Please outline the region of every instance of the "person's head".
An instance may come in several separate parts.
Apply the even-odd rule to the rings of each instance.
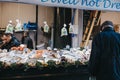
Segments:
[[[29,36],[29,32],[28,31],[24,31],[23,36]]]
[[[105,30],[104,29],[109,27],[111,28],[114,28],[114,26],[112,22],[113,21],[107,21],[103,22],[101,26],[101,30]]]
[[[3,34],[2,39],[4,41],[7,43],[9,43],[12,38],[12,34],[8,33],[4,33],[6,34]]]

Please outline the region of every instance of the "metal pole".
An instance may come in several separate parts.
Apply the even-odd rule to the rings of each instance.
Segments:
[[[38,49],[36,48],[37,44],[37,40],[38,36],[37,37],[38,31],[38,5],[36,5],[36,19],[37,29],[35,35],[35,49]]]

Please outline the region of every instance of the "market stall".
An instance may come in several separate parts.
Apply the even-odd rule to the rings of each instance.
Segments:
[[[89,56],[90,58],[91,49],[86,48],[88,47],[82,48],[69,48],[69,46],[64,49],[52,49],[49,47],[46,49],[37,50],[33,49],[29,49],[25,47],[21,46],[17,46],[19,47],[12,47],[8,52],[6,49],[2,50],[0,50],[0,80],[5,80],[5,79],[9,80],[10,79],[14,80],[19,79],[23,80],[29,79],[40,80],[74,80],[72,79],[79,80],[89,80],[88,66]],[[120,11],[120,5],[119,7],[120,2],[117,0],[95,0],[97,1],[91,0],[33,0],[13,0],[15,1],[9,0],[0,0],[1,1],[5,2],[5,1],[9,2],[24,3],[40,5],[56,7],[60,7],[75,8],[79,9],[96,10],[105,10],[116,11]],[[46,22],[45,21],[45,25],[43,29],[44,33],[46,30],[48,33],[48,28],[49,28]],[[66,25],[65,23],[62,29],[64,30],[62,35],[60,36],[66,35]],[[37,19],[36,22],[38,23]],[[38,6],[35,7],[38,8]],[[97,17],[95,16],[94,16],[95,18]],[[57,9],[56,12],[57,14]],[[45,31],[44,29],[45,27]]]
[[[90,54],[90,50],[83,49],[83,50],[71,48],[70,50],[58,50],[56,49],[52,50],[49,48],[46,50],[32,50],[32,51],[27,48],[17,47],[13,47],[11,51],[7,52],[7,50],[1,50],[0,53],[0,71],[1,75],[0,79],[12,79],[14,80],[19,79],[23,80],[24,79],[30,79],[32,78],[36,80],[36,79],[49,80],[49,79],[56,80],[56,79],[63,80],[70,80],[74,79],[79,80],[81,77],[81,80],[88,80],[89,76],[87,68],[87,64],[89,59]]]

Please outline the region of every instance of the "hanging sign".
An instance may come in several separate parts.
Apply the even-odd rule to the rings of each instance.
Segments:
[[[43,31],[47,33],[49,32],[49,27],[46,21],[43,22],[44,24],[43,30],[44,29]]]
[[[12,20],[11,19],[8,23],[7,27],[6,28],[5,33],[9,33],[13,34],[13,32],[14,28],[12,24]]]
[[[120,0],[0,0],[1,1],[9,1],[16,2],[27,3],[41,5],[50,6],[57,7],[61,7],[76,8],[80,9],[95,10],[107,10],[116,11],[120,11]]]
[[[61,38],[63,36],[67,36],[68,34],[66,27],[68,25],[64,24],[64,26],[61,30]]]

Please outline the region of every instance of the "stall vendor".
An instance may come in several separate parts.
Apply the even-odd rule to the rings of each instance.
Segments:
[[[1,37],[2,41],[2,44],[0,46],[1,49],[7,49],[8,50],[12,48],[13,47],[19,46],[20,44],[20,40],[19,42],[15,36],[12,36],[14,35],[10,33],[6,33],[2,35],[4,36]]]
[[[33,49],[33,42],[30,36],[29,37],[29,32],[27,31],[26,30],[23,34],[21,41],[22,43],[23,44],[27,46],[27,48],[32,49]]]

